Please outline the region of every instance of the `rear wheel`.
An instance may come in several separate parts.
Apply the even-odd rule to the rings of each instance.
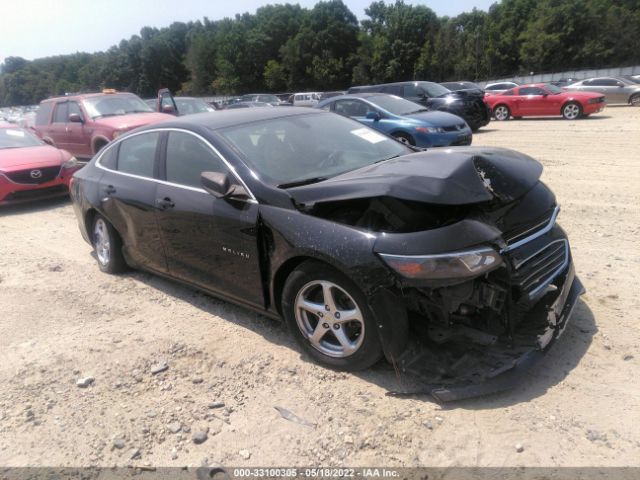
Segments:
[[[575,102],[570,102],[563,106],[562,111],[562,115],[565,119],[570,120],[574,120],[580,118],[582,114],[582,109],[581,105]]]
[[[283,315],[290,330],[304,351],[321,364],[333,368],[348,371],[365,369],[377,362],[382,357],[382,348],[373,316],[365,297],[358,287],[349,278],[327,265],[314,261],[307,261],[300,265],[288,278],[284,286],[282,304]]]
[[[126,263],[122,254],[122,243],[120,237],[111,224],[105,218],[100,215],[96,215],[93,222],[92,231],[92,242],[100,270],[111,274],[120,273],[126,270]]]
[[[402,132],[397,132],[393,134],[394,138],[395,138],[402,143],[409,145],[415,145],[415,140],[409,135]]]
[[[508,120],[511,114],[510,109],[505,105],[498,105],[494,110],[494,116],[496,120],[500,121],[504,121]]]

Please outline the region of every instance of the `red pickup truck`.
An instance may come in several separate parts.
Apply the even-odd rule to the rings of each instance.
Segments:
[[[108,89],[98,93],[68,95],[46,99],[40,103],[33,128],[38,136],[51,145],[68,151],[76,157],[88,159],[94,155],[109,142],[125,132],[138,127],[174,118],[174,116],[156,112],[136,95]]]

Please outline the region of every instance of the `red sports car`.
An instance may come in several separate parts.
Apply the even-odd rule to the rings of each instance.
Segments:
[[[83,166],[72,155],[67,152],[48,145],[27,130],[11,125],[0,125],[0,206],[35,199],[52,197],[68,194],[70,180],[74,172]]]
[[[491,109],[496,120],[502,121],[507,120],[512,116],[516,119],[526,116],[549,116],[562,115],[565,119],[573,120],[600,112],[606,107],[605,97],[601,94],[587,92],[565,91],[554,85],[543,83],[518,86],[500,94],[485,97],[485,101]]]

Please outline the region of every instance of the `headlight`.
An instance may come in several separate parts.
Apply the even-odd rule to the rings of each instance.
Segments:
[[[76,157],[72,156],[71,158],[66,161],[62,163],[62,168],[65,169],[75,168],[79,166],[79,162],[77,161]]]
[[[410,256],[386,254],[379,254],[386,264],[404,277],[415,279],[436,279],[472,278],[492,270],[502,264],[502,258],[496,251],[490,248],[433,255]]]
[[[444,133],[445,131],[443,128],[439,127],[417,127],[414,129],[418,132],[425,133]]]

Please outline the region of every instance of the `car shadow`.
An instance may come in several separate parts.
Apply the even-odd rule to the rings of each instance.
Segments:
[[[38,212],[42,212],[59,208],[63,206],[70,205],[70,200],[69,196],[62,196],[53,198],[33,200],[28,202],[21,203],[10,205],[0,206],[0,217],[5,216],[19,215]]]
[[[537,116],[535,117],[525,117],[518,119],[509,119],[508,122],[527,122],[550,121],[555,121],[564,122],[568,121],[561,116]],[[587,121],[602,120],[612,118],[608,115],[602,115],[595,113],[587,117],[579,118],[578,121]]]
[[[441,404],[442,409],[456,409],[483,410],[499,408],[528,401],[545,394],[548,390],[563,381],[578,364],[588,349],[597,330],[593,314],[585,302],[579,300],[566,331],[555,343],[544,357],[523,374],[522,380],[511,390],[473,399]],[[317,365],[310,357],[300,350],[283,322],[215,297],[178,282],[149,273],[133,271],[126,275],[179,300],[186,302],[209,315],[217,316],[260,335],[267,341],[290,349],[299,353],[301,362]],[[391,364],[382,361],[364,371],[349,373],[367,382],[377,385],[388,392],[405,391],[421,392],[420,385],[415,378],[401,372]],[[438,403],[429,393],[417,393],[398,397],[434,403]]]

